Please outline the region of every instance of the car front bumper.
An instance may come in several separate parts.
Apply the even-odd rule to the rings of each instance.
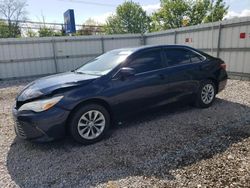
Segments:
[[[30,111],[24,111],[22,112],[18,111],[14,106],[13,111],[13,118],[15,122],[14,126],[15,128],[16,135],[21,138],[37,142],[43,142],[50,141],[61,138],[65,136],[66,130],[66,123],[68,116],[70,112],[66,110],[62,109],[58,107],[53,107],[50,109],[46,111],[37,113]]]

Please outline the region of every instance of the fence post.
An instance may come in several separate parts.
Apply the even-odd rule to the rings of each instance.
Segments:
[[[222,26],[220,22],[219,26],[218,35],[217,47],[217,51],[216,56],[218,58],[220,54],[220,50],[221,36],[221,28]]]
[[[101,49],[102,47],[101,51],[102,49],[102,55],[105,51],[104,46],[104,39],[102,35],[101,40]]]
[[[140,36],[141,44],[142,45],[146,45],[146,41],[145,37],[146,37],[142,32],[141,34],[141,38]]]
[[[55,68],[55,72],[58,73],[58,69],[57,54],[56,43],[55,39],[52,39],[52,43],[53,53],[54,62]]]
[[[174,44],[177,44],[177,31],[175,29],[174,34]]]

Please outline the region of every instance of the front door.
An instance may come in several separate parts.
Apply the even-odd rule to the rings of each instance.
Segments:
[[[163,72],[164,66],[162,62],[162,53],[161,48],[156,48],[158,49],[146,50],[141,52],[137,52],[129,61],[124,64],[124,67],[129,67],[135,69],[135,75],[124,79],[113,79],[112,83],[113,89],[117,91],[115,96],[113,97],[115,104],[114,106],[118,106],[114,110],[125,115],[132,113],[136,111],[144,109],[157,104],[161,99],[164,94],[164,82],[165,76],[164,78]]]

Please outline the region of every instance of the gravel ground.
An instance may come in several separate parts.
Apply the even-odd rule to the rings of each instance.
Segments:
[[[151,111],[147,113],[139,115],[126,122],[121,126],[114,129],[108,138],[98,143],[87,146],[80,146],[69,138],[52,143],[36,144],[21,140],[15,137],[11,112],[11,107],[17,92],[24,86],[21,82],[13,82],[0,85],[0,187],[106,187],[110,188],[123,187],[250,187],[250,82],[229,80],[228,86],[218,97],[213,106],[207,109],[197,109],[186,105],[178,104]]]

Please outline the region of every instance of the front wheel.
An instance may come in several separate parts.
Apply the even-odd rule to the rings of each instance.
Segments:
[[[209,80],[204,80],[206,81],[201,82],[201,84],[198,92],[196,97],[195,106],[199,107],[200,108],[206,108],[210,106],[211,106],[215,99],[216,92],[216,88],[214,83],[213,82]]]
[[[103,107],[99,105],[95,104],[89,104],[91,105],[87,105],[80,108],[75,112],[70,120],[70,131],[73,138],[77,141],[83,144],[91,144],[96,142],[102,139],[106,134],[110,126],[110,116],[107,110]]]

